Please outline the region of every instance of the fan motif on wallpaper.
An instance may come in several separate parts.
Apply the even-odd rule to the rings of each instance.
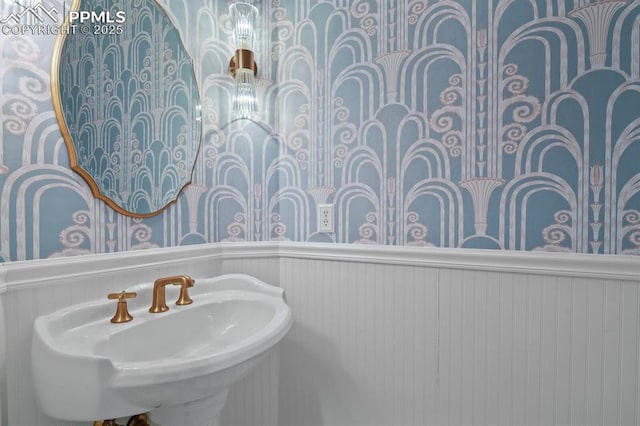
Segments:
[[[2,205],[0,256],[12,259],[208,242],[278,240],[632,254],[640,252],[640,2],[616,0],[434,1],[430,0],[262,1],[262,35],[255,53],[262,68],[256,81],[261,122],[233,122],[229,109],[234,82],[226,71],[232,50],[227,1],[217,0],[199,4],[168,0],[164,3],[176,21],[195,57],[203,101],[204,142],[190,184],[175,206],[159,216],[142,222],[122,218],[96,203],[64,171],[64,161],[51,154],[57,141],[23,135],[39,135],[50,122],[24,119],[26,131],[4,124],[4,143],[26,144],[22,163],[11,157],[2,163],[11,169],[2,189],[9,202]],[[60,239],[31,232],[29,214],[43,187],[46,194],[59,191],[68,202],[54,229],[76,229],[81,237]],[[334,204],[336,233],[318,233],[316,213],[319,204]],[[38,57],[18,48],[22,70],[32,68]],[[24,100],[37,104],[39,98],[24,87],[18,91]],[[33,163],[38,165],[38,177],[31,178]],[[18,211],[28,212],[24,223]]]

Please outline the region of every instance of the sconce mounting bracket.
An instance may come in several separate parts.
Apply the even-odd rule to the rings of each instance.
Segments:
[[[236,70],[240,68],[249,69],[253,69],[254,73],[254,76],[257,76],[258,68],[256,63],[254,59],[254,54],[251,50],[245,49],[237,49],[234,56],[231,59],[229,63],[229,71],[231,75],[235,78]]]

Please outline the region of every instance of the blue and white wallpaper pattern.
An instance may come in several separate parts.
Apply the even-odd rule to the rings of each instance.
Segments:
[[[0,258],[4,261],[231,240],[284,240],[627,254],[640,254],[640,0],[471,0],[449,1],[421,0],[261,0],[263,38],[258,53],[260,120],[231,122],[229,107],[233,82],[226,69],[232,53],[226,0],[164,0],[164,4],[175,21],[194,60],[203,103],[203,142],[191,185],[174,205],[157,217],[138,221],[117,214],[93,197],[81,178],[69,170],[66,150],[56,125],[49,94],[49,64],[54,35],[15,36],[2,34],[0,177]],[[335,204],[336,233],[317,233],[316,206],[327,203]],[[2,17],[18,6],[7,0],[3,2]]]

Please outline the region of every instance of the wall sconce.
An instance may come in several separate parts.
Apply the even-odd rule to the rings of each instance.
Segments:
[[[256,42],[256,30],[258,18],[258,8],[247,1],[237,1],[230,4],[229,9],[232,25],[234,45],[236,49],[235,54],[230,60],[229,69],[230,73],[235,79],[235,85],[233,95],[233,113],[236,118],[252,118],[257,111],[257,98],[255,84],[255,77],[257,73],[257,65],[254,59],[254,53]]]

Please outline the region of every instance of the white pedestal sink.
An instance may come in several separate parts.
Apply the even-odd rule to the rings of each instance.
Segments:
[[[116,305],[108,300],[81,304],[38,318],[34,324],[32,351],[33,376],[37,401],[42,411],[50,417],[68,421],[88,421],[117,418],[148,412],[151,420],[161,426],[204,426],[217,424],[229,387],[258,364],[268,350],[284,337],[293,322],[291,312],[284,299],[284,291],[247,275],[231,274],[209,279],[196,279],[196,284],[190,291],[194,304],[179,306],[170,304],[170,311],[154,314],[147,312],[151,299],[152,283],[130,287],[127,292],[138,292],[138,297],[129,301],[129,310],[135,319],[127,323],[112,324],[110,320]],[[172,301],[178,294],[167,287],[167,300]]]

